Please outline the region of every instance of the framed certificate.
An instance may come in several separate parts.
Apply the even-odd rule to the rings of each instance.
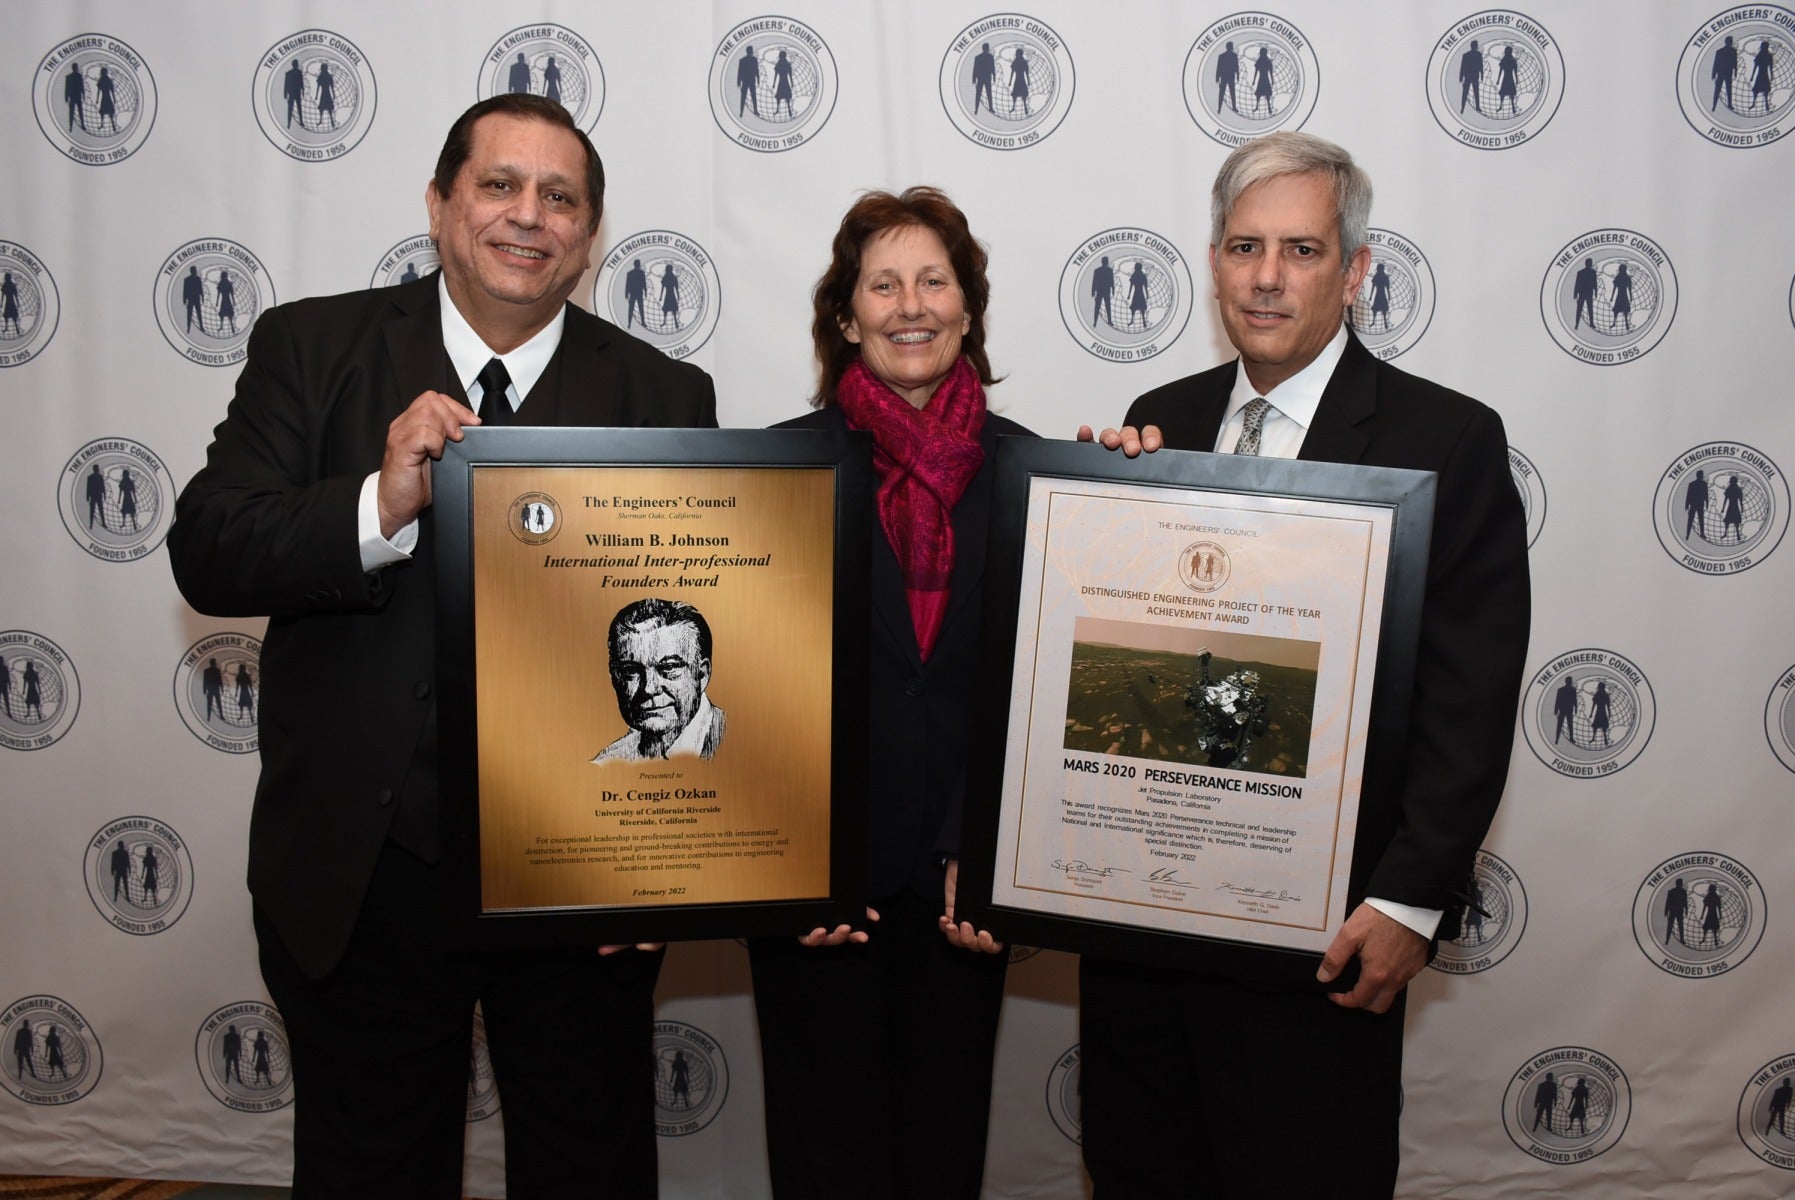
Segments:
[[[1413,668],[1436,478],[1430,473],[1167,450],[1131,460],[1092,444],[1006,440],[999,444],[986,614],[983,712],[992,714],[991,753],[975,757],[969,782],[958,901],[961,917],[1012,941],[1238,974],[1307,981],[1346,917],[1369,764],[1400,744]]]
[[[432,516],[438,591],[440,783],[447,845],[464,867],[477,938],[501,944],[591,944],[798,932],[856,917],[863,900],[868,548],[872,494],[869,437],[806,432],[511,427],[467,430],[434,467]]]

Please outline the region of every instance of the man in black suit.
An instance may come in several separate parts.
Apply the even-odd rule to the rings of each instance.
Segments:
[[[1367,269],[1371,181],[1342,148],[1309,135],[1279,132],[1248,142],[1228,156],[1213,187],[1210,261],[1221,320],[1240,360],[1146,393],[1129,409],[1123,430],[1103,430],[1102,442],[1131,455],[1163,446],[1434,471],[1438,487],[1406,738],[1368,751],[1345,925],[1325,954],[1313,990],[1297,990],[1087,957],[1080,968],[1084,1155],[1099,1200],[1141,1195],[1390,1197],[1397,1173],[1402,1021],[1406,985],[1427,963],[1434,939],[1456,935],[1472,864],[1504,786],[1530,625],[1524,512],[1508,471],[1503,425],[1492,409],[1376,360],[1342,324]],[[1324,991],[1356,957],[1360,974],[1349,991]]]
[[[653,1196],[656,1183],[651,1062],[652,993],[660,956],[644,951],[477,951],[464,943],[463,899],[445,867],[437,788],[431,461],[470,424],[715,426],[715,391],[703,371],[674,361],[566,302],[587,266],[602,207],[604,172],[593,146],[557,103],[510,93],[473,105],[451,129],[425,197],[443,270],[421,282],[274,307],[256,322],[234,398],[201,470],[180,496],[169,544],[177,582],[195,609],[219,616],[271,615],[262,652],[261,774],[251,821],[249,875],[264,980],[286,1023],[295,1088],[295,1197],[459,1197],[473,1007],[478,999],[504,1108],[508,1191],[513,1198],[577,1195]]]

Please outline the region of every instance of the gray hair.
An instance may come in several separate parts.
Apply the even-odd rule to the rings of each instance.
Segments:
[[[1343,147],[1311,134],[1279,130],[1244,143],[1229,155],[1218,173],[1212,189],[1211,208],[1212,221],[1211,244],[1220,246],[1226,221],[1238,199],[1252,185],[1278,176],[1315,173],[1328,176],[1333,183],[1343,265],[1348,264],[1356,251],[1367,244],[1369,216],[1373,192],[1370,178]]]

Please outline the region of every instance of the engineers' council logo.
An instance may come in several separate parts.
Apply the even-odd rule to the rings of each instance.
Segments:
[[[158,819],[134,815],[109,822],[93,835],[85,852],[84,879],[94,907],[115,927],[131,935],[150,935],[162,932],[181,918],[193,894],[193,866],[189,850],[180,836]]]
[[[1685,978],[1713,977],[1733,969],[1752,954],[1763,935],[1767,914],[1762,889],[1756,876],[1736,860],[1711,851],[1680,854],[1660,863],[1645,878],[1637,892],[1632,911],[1633,930],[1638,945],[1647,958],[1666,973]]]
[[[1531,750],[1550,768],[1570,778],[1592,778],[1617,772],[1635,760],[1649,742],[1655,719],[1655,697],[1643,672],[1625,656],[1606,650],[1585,648],[1558,656],[1532,678],[1523,705],[1522,727]]]
[[[174,677],[174,701],[185,725],[196,738],[215,749],[232,754],[253,753],[259,748],[258,709],[261,641],[246,634],[230,632],[211,635],[197,642],[183,655]]]
[[[1205,593],[1218,590],[1226,584],[1231,574],[1231,558],[1225,548],[1213,541],[1199,541],[1183,548],[1180,552],[1177,566],[1181,581],[1194,592]]]
[[[1674,560],[1697,574],[1732,574],[1751,568],[1774,551],[1788,528],[1791,496],[1785,475],[1765,455],[1748,445],[1722,442],[1700,445],[1678,456],[1661,476],[1653,500],[1654,525],[1661,545]]]
[[[698,350],[714,332],[720,315],[721,283],[710,254],[691,238],[671,230],[648,230],[626,237],[607,254],[595,281],[591,306],[627,331],[662,350],[670,358],[683,359]]]
[[[557,24],[539,24],[511,30],[492,45],[481,65],[477,93],[481,100],[502,93],[532,94],[552,100],[566,108],[578,127],[590,134],[602,111],[606,94],[603,66],[590,43],[572,30]]]
[[[1540,304],[1546,329],[1560,348],[1582,362],[1610,366],[1637,359],[1655,347],[1668,332],[1676,311],[1678,292],[1676,273],[1664,250],[1652,239],[1629,230],[1611,228],[1590,231],[1572,240],[1556,254],[1543,279]]]
[[[1444,131],[1463,144],[1485,150],[1508,149],[1537,136],[1554,117],[1565,91],[1565,62],[1556,41],[1537,21],[1513,10],[1494,9],[1474,14],[1454,23],[1436,42],[1427,66],[1426,95],[1434,117]]]
[[[293,1103],[292,1077],[284,1023],[275,1007],[257,1000],[228,1004],[211,1013],[201,1024],[195,1042],[196,1063],[205,1086],[219,1103],[238,1112],[255,1113],[277,1111]]]
[[[1096,357],[1118,362],[1143,361],[1168,348],[1184,330],[1192,311],[1194,287],[1185,257],[1166,240],[1144,229],[1119,227],[1088,237],[1068,259],[1060,277],[1059,294],[1061,318],[1072,338]]]
[[[1546,513],[1547,497],[1543,479],[1530,459],[1513,446],[1508,446],[1508,455],[1512,481],[1521,497],[1526,523],[1527,545],[1531,548],[1542,531]]]
[[[149,137],[157,112],[157,88],[149,68],[133,48],[113,36],[87,32],[60,43],[43,58],[34,76],[33,106],[40,129],[53,146],[73,160],[88,165],[108,165],[130,157]]]
[[[1630,1087],[1625,1073],[1606,1056],[1585,1047],[1560,1046],[1535,1054],[1511,1079],[1504,1098],[1502,1116],[1509,1138],[1527,1154],[1550,1163],[1569,1164],[1588,1160],[1612,1148],[1620,1140],[1630,1117]]]
[[[393,246],[383,255],[371,278],[370,287],[379,287],[416,282],[440,265],[440,257],[434,241],[427,233],[406,238]]]
[[[80,684],[73,663],[62,648],[41,635],[22,630],[0,631],[0,747],[28,751],[48,747],[66,734],[77,716],[80,699]]]
[[[517,497],[509,507],[507,525],[514,537],[527,544],[540,545],[552,540],[559,532],[562,524],[560,506],[552,496],[542,492],[527,492]]]
[[[1484,850],[1478,850],[1467,892],[1470,904],[1462,915],[1458,937],[1440,940],[1437,954],[1429,965],[1435,970],[1451,974],[1480,973],[1497,965],[1512,953],[1524,933],[1528,912],[1526,892],[1513,868],[1504,860]]]
[[[90,1093],[99,1081],[104,1063],[100,1043],[83,1017],[70,1005],[55,997],[38,995],[14,1001],[0,1015],[0,1079],[7,1091],[28,1104],[57,1105],[77,1101]]]
[[[243,245],[223,239],[201,239],[184,244],[166,259],[155,280],[154,305],[159,328],[170,345],[190,361],[212,367],[232,366],[246,359],[246,341],[257,316],[276,302],[272,281],[259,259]]]
[[[474,1014],[465,1121],[470,1124],[484,1120],[500,1110],[500,1099],[488,1048],[482,1009],[477,1004]]]
[[[762,152],[780,152],[800,146],[816,135],[828,121],[837,97],[839,75],[830,49],[820,36],[804,23],[783,16],[760,16],[739,24],[717,45],[710,74],[709,99],[715,121],[724,134],[743,147]]]
[[[1744,149],[1774,143],[1790,131],[1783,128],[1795,102],[1795,12],[1776,6],[1754,5],[1724,10],[1703,23],[1687,43],[1677,64],[1676,87],[1678,100],[1686,120],[1700,135],[1719,145]]]
[[[276,148],[298,161],[313,162],[333,160],[356,148],[371,127],[377,102],[375,77],[362,51],[345,37],[325,30],[308,29],[283,38],[262,55],[253,80],[253,108],[262,132]]]
[[[951,42],[939,69],[939,93],[948,118],[962,134],[979,145],[998,150],[1024,149],[1052,133],[1065,118],[1073,98],[1075,79],[1072,58],[1056,31],[1037,18],[1015,13],[1002,13],[984,17],[963,29]]]
[[[16,243],[0,240],[0,367],[18,366],[29,361],[45,348],[55,333],[60,315],[59,294],[52,276],[33,253]]]
[[[58,507],[66,530],[79,546],[98,559],[117,562],[133,561],[154,552],[162,543],[171,520],[176,487],[168,468],[153,452],[138,442],[111,437],[87,443],[67,462],[58,483]]]
[[[1402,236],[1386,229],[1370,228],[1367,241],[1372,253],[1372,266],[1347,312],[1347,321],[1366,348],[1382,360],[1392,359],[1412,348],[1427,330],[1434,310],[1436,287],[1431,267],[1419,248]]]
[[[718,1115],[726,1100],[730,1080],[727,1062],[720,1045],[704,1031],[680,1021],[656,1021],[653,1036],[654,1084],[657,1134],[664,1137],[685,1136],[703,1129]]]
[[[1795,1054],[1772,1059],[1757,1070],[1742,1092],[1737,1113],[1737,1133],[1747,1149],[1767,1163],[1788,1170],[1795,1170],[1795,1092]]]
[[[1259,135],[1281,129],[1300,129],[1313,110],[1319,93],[1319,66],[1309,39],[1288,20],[1270,13],[1251,11],[1232,14],[1210,25],[1189,48],[1183,68],[1183,95],[1189,115],[1203,132],[1224,146],[1235,147]]]
[[[1785,670],[1770,692],[1765,709],[1765,733],[1773,752],[1785,768],[1795,773],[1795,665]]]
[[[1046,1104],[1049,1114],[1055,1125],[1066,1138],[1076,1144],[1082,1143],[1081,1060],[1081,1044],[1074,1044],[1056,1060],[1046,1083]]]

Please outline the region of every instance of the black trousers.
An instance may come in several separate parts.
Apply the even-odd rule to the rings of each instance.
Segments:
[[[948,945],[935,923],[942,906],[906,892],[872,903],[881,916],[865,945],[807,948],[790,938],[756,939],[749,944],[763,1061],[768,1149],[773,1195],[780,1200],[977,1200],[983,1173],[994,1047],[1008,957],[963,951]]]
[[[480,1001],[504,1125],[507,1190],[512,1200],[590,1195],[639,1200],[657,1195],[652,1052],[653,991],[662,955],[629,950],[601,959],[594,950],[476,951],[455,943],[445,873],[389,843],[384,849],[354,934],[342,961],[321,980],[305,976],[260,911],[255,916],[263,978],[286,1026],[295,1091],[294,1198],[460,1200],[474,1003]]]
[[[1326,1196],[1330,1200],[1391,1200],[1398,1167],[1404,994],[1382,1016],[1336,1006],[1319,993],[1275,988],[1086,956],[1080,967],[1082,1145],[1096,1200],[1179,1197],[1183,1200],[1263,1200],[1268,1197]]]

